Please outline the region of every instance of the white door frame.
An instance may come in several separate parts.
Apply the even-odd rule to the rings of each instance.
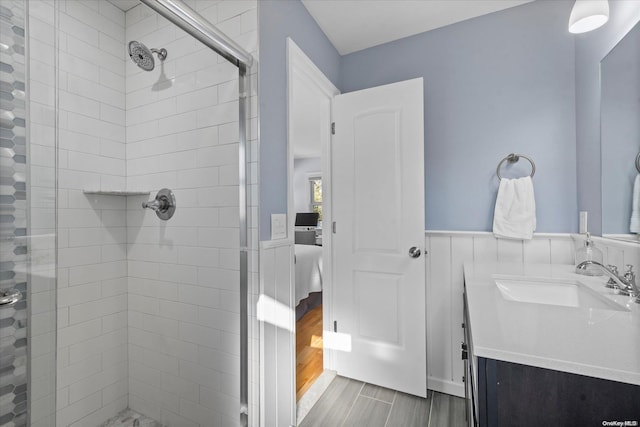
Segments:
[[[317,92],[322,103],[326,105],[326,112],[318,119],[326,122],[326,132],[322,134],[322,168],[321,172],[323,181],[323,300],[323,331],[331,330],[330,323],[332,318],[331,311],[332,286],[331,251],[331,151],[331,102],[334,96],[341,93],[295,43],[289,36],[287,42],[287,128],[288,172],[287,186],[288,198],[287,210],[288,214],[288,235],[290,239],[294,240],[295,211],[293,201],[293,189],[292,180],[294,168],[294,156],[292,144],[293,135],[292,114],[290,110],[295,94],[293,88],[294,79],[301,81]],[[333,358],[330,350],[325,347],[323,353],[325,369],[332,369],[333,363]],[[295,364],[291,367],[295,374]],[[295,353],[295,342],[292,351]],[[295,396],[295,383],[293,385]]]

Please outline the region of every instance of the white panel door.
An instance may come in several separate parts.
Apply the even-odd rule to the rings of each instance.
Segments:
[[[424,254],[414,257],[409,256],[410,247],[417,247],[424,253],[424,188],[423,87],[422,78],[335,96],[334,103],[335,134],[332,145],[333,184],[332,188],[333,218],[336,224],[333,239],[335,333],[327,344],[336,349],[336,371],[341,375],[412,394],[426,397],[425,269]]]

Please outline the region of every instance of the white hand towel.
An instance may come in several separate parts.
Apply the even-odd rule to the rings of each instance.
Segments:
[[[536,211],[533,185],[531,177],[526,177],[515,179],[501,179],[494,212],[493,231],[494,235],[498,238],[531,240],[533,236],[533,232],[536,228]]]
[[[630,223],[630,232],[633,233],[640,234],[640,174],[638,174],[635,179],[634,183],[632,201],[632,209]]]

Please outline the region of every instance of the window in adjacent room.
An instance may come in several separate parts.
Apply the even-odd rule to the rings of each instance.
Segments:
[[[319,215],[319,221],[322,221],[322,180],[321,176],[313,176],[309,178],[310,192],[310,208],[312,212],[317,212]]]

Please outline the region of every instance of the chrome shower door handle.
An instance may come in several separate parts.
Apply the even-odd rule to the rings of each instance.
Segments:
[[[15,289],[9,289],[7,290],[0,291],[0,307],[4,307],[13,305],[22,299],[22,294],[19,290]]]
[[[411,258],[416,258],[420,257],[421,253],[421,252],[420,248],[414,246],[410,248],[408,253]]]

